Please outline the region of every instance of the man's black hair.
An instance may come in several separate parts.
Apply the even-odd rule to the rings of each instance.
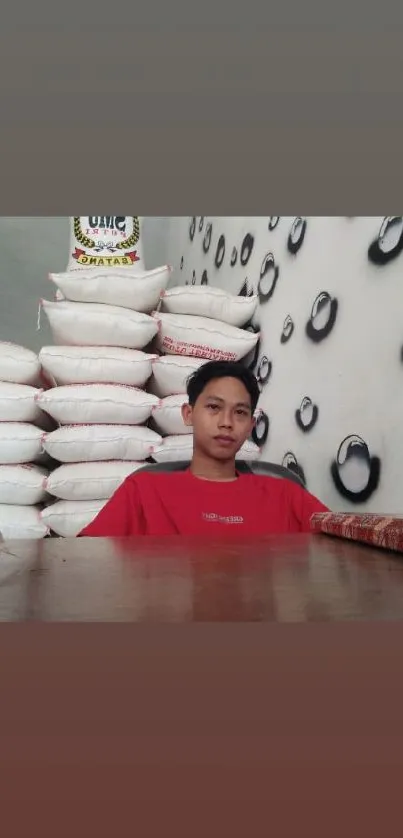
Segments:
[[[204,364],[191,374],[187,382],[187,392],[189,403],[192,407],[200,395],[211,380],[219,378],[228,377],[236,378],[243,383],[250,396],[252,414],[255,411],[260,394],[257,379],[250,369],[238,362],[226,361],[212,361]]]

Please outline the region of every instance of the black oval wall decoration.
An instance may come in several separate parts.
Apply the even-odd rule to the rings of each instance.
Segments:
[[[212,224],[213,223],[209,222],[206,227],[205,234],[203,240],[203,251],[207,254],[209,250],[211,242],[212,234]]]
[[[182,255],[180,265],[180,270],[184,269],[183,268],[184,262],[184,258]]]
[[[336,458],[331,466],[331,474],[336,489],[343,498],[355,504],[365,503],[372,496],[379,486],[381,467],[381,460],[377,457],[372,457],[367,444],[358,434],[351,434],[344,439],[340,445]],[[365,474],[354,474],[354,467]]]
[[[374,265],[382,266],[388,263],[399,255],[403,249],[403,217],[385,217],[382,223],[377,239],[370,246],[368,250],[368,258]]]
[[[290,339],[294,331],[294,324],[292,319],[289,314],[285,319],[281,336],[280,340],[281,344],[287,343]]]
[[[293,452],[289,451],[283,456],[282,466],[286,468],[297,475],[303,483],[306,487],[306,482],[305,475],[304,471],[302,467],[298,462]]]
[[[338,309],[338,302],[336,298],[332,298],[329,293],[324,291],[319,293],[314,302],[312,307],[310,319],[306,325],[306,333],[309,339],[317,343],[326,338],[330,333],[335,325]],[[322,319],[320,315],[325,315]]]
[[[192,285],[195,285],[196,283],[196,274],[195,270],[193,270],[192,275]]]
[[[258,284],[258,289],[259,301],[262,303],[267,302],[272,296],[276,287],[279,275],[279,268],[276,264],[273,254],[270,252],[266,254],[263,260],[260,271],[260,276]]]
[[[253,442],[260,448],[264,445],[267,439],[269,431],[269,419],[266,413],[261,409],[256,417],[255,424],[253,429],[251,437]]]
[[[287,243],[287,247],[290,253],[294,255],[299,251],[303,243],[305,236],[307,223],[306,220],[301,217],[296,217],[293,222]]]
[[[263,355],[259,362],[257,369],[256,377],[260,386],[266,384],[269,379],[272,372],[272,363],[265,354]]]
[[[249,285],[248,280],[247,278],[246,278],[238,294],[238,296],[242,296],[249,297],[253,296],[253,287]]]
[[[232,267],[234,267],[237,261],[238,254],[237,250],[238,249],[234,246],[232,250],[230,263]]]
[[[191,241],[193,241],[195,233],[196,225],[196,218],[194,217],[192,217],[189,229],[189,236]]]
[[[199,224],[199,228],[198,226],[199,232],[202,232],[204,224],[204,217],[200,217]]]
[[[221,234],[218,241],[217,246],[214,263],[215,262],[215,267],[220,268],[223,262],[225,254],[225,237]]]
[[[295,414],[296,423],[301,430],[306,433],[313,429],[317,421],[319,412],[317,405],[314,405],[309,397],[305,396],[302,400],[300,407]]]
[[[270,217],[268,225],[268,229],[271,231],[275,229],[279,223],[280,217]]]
[[[244,238],[242,244],[241,248],[240,259],[242,266],[246,266],[250,258],[253,249],[254,243],[254,237],[249,233],[247,233]]]
[[[201,279],[201,285],[208,285],[208,277],[207,272],[204,268]]]

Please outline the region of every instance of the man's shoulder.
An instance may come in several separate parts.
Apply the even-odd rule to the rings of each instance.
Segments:
[[[248,485],[252,486],[260,490],[271,494],[275,493],[280,494],[295,495],[304,491],[304,487],[291,480],[284,477],[279,477],[272,475],[267,475],[250,473],[241,475],[243,481],[248,482]]]

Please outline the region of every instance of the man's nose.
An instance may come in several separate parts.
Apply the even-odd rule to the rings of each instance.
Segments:
[[[224,427],[228,428],[232,427],[232,415],[231,411],[225,411],[225,410],[221,412],[220,417],[219,423],[220,427]]]

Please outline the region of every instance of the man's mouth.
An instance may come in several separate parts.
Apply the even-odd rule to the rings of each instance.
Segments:
[[[231,437],[226,435],[219,435],[215,437],[214,436],[214,440],[220,444],[227,445],[229,445],[234,444],[235,440]]]

